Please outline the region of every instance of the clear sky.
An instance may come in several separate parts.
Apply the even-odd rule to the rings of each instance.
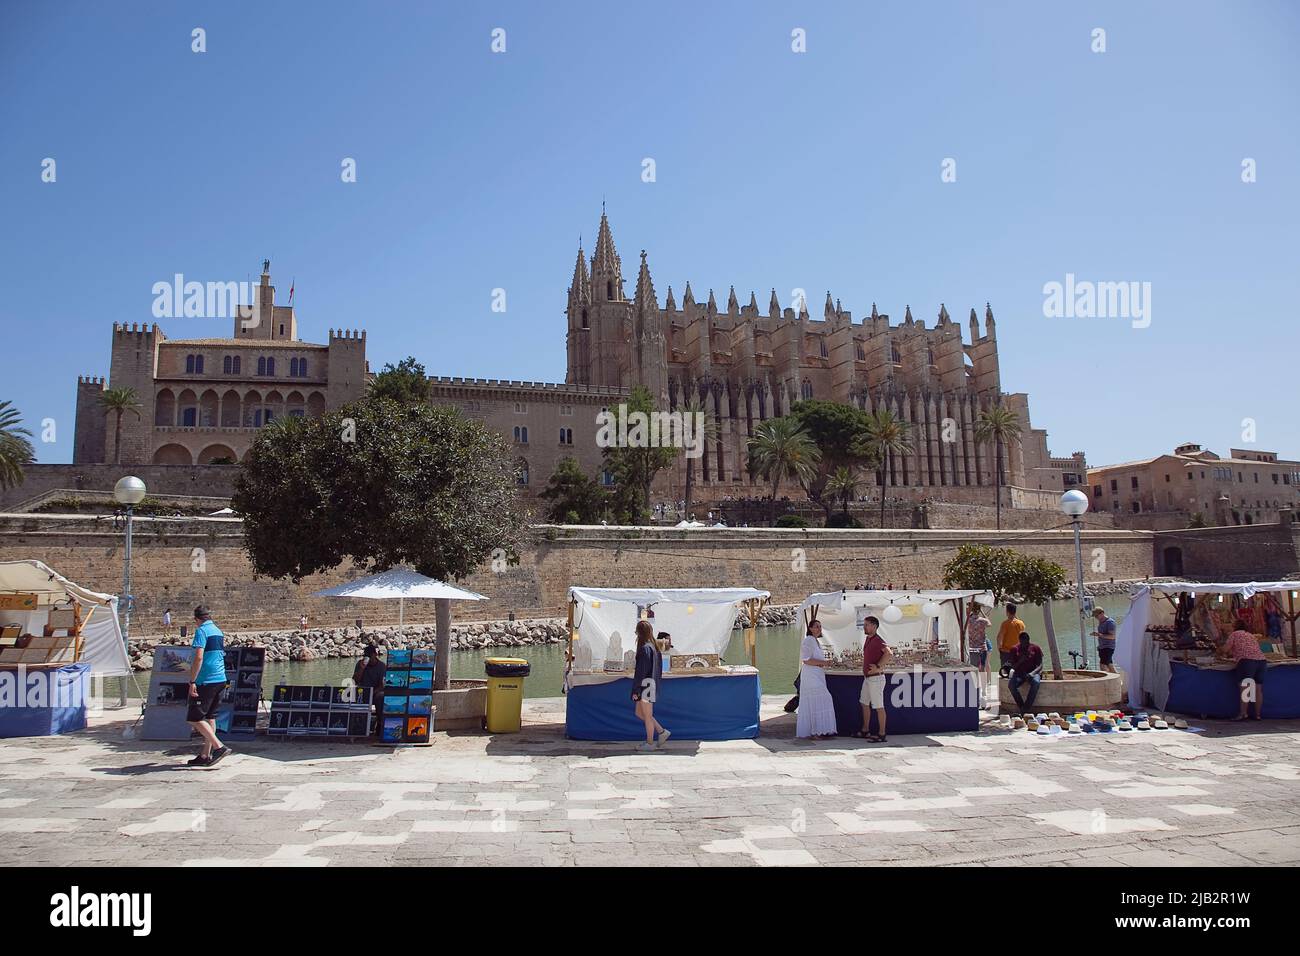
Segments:
[[[1034,425],[1047,428],[1055,455],[1083,449],[1093,465],[1145,457],[1192,439],[1222,453],[1242,443],[1242,419],[1256,420],[1256,447],[1300,458],[1295,373],[1300,315],[1297,225],[1300,219],[1300,4],[1288,2],[676,3],[39,2],[0,3],[0,317],[4,330],[3,398],[13,399],[34,432],[54,418],[58,441],[37,444],[40,461],[71,461],[76,375],[108,373],[112,321],[151,321],[152,285],[179,272],[199,281],[254,280],[267,256],[283,303],[294,280],[301,337],[322,342],[329,327],[366,328],[372,369],[413,353],[434,373],[562,382],[565,371],[564,304],[580,233],[590,254],[604,198],[631,294],[640,250],[646,249],[661,303],[668,287],[742,298],[806,288],[816,318],[828,288],[858,320],[872,309],[933,322],[941,301],[959,322],[991,301],[998,324],[1003,389],[1030,393]],[[1045,318],[1043,285],[1078,280],[1151,283],[1149,328],[1124,318]],[[228,334],[228,320],[162,320],[170,338]],[[193,28],[206,29],[207,53],[191,52]],[[356,159],[357,182],[341,182],[343,159]],[[57,182],[41,182],[45,158],[56,159]],[[806,53],[792,52],[792,30],[806,30]],[[492,53],[492,30],[505,29],[506,52]],[[1242,182],[1242,160],[1254,159],[1257,182]],[[493,289],[506,289],[506,312],[492,311]],[[955,159],[956,182],[942,182],[942,163]],[[644,159],[655,160],[655,182],[642,182]],[[1093,29],[1105,29],[1105,52],[1094,52]]]

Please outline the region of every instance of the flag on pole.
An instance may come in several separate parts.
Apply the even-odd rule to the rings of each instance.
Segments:
[[[291,280],[291,287],[288,300],[288,304],[292,305],[294,293],[295,280]]]

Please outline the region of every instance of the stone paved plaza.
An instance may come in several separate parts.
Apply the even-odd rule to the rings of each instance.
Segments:
[[[563,701],[527,701],[524,731],[515,735],[437,734],[432,747],[393,751],[372,746],[259,738],[211,771],[183,767],[193,748],[126,739],[127,720],[104,716],[79,735],[0,741],[0,864],[104,865],[680,865],[693,866],[858,864],[1138,866],[1300,864],[1300,727],[1293,723],[1193,722],[1202,732],[1167,730],[1052,740],[1004,731],[893,738],[884,746],[849,739],[807,745],[793,741],[793,722],[774,697],[763,699],[763,736],[755,740],[716,743],[672,742],[660,752],[642,753],[627,745],[567,741],[563,735]]]

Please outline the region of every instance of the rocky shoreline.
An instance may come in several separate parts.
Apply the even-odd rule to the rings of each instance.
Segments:
[[[309,661],[332,658],[359,658],[367,644],[401,649],[432,647],[436,644],[436,628],[432,623],[357,628],[353,626],[299,630],[274,630],[233,632],[225,636],[231,646],[265,646],[268,660],[272,662]],[[510,648],[564,643],[567,636],[567,621],[559,618],[453,623],[451,629],[452,650],[471,650],[495,647]],[[135,671],[147,671],[153,668],[153,649],[158,646],[189,644],[189,638],[147,636],[130,641],[131,664]],[[797,605],[767,606],[761,613],[759,626],[784,626],[795,620]]]

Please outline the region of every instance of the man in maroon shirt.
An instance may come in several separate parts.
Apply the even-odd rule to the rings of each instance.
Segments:
[[[1008,687],[1022,714],[1032,709],[1042,679],[1041,674],[1043,655],[1041,648],[1030,642],[1029,632],[1022,632],[1019,636],[1019,644],[1012,652],[1008,660],[1011,671],[1008,677]],[[1019,688],[1026,683],[1030,685],[1027,702],[1020,697]]]
[[[878,632],[879,622],[875,616],[867,616],[864,621],[863,673],[864,677],[860,698],[863,719],[862,728],[856,736],[875,742],[884,742],[886,738],[886,718],[885,703],[886,677],[884,668],[892,656],[892,652]],[[873,708],[879,725],[878,734],[870,733],[872,712]]]

